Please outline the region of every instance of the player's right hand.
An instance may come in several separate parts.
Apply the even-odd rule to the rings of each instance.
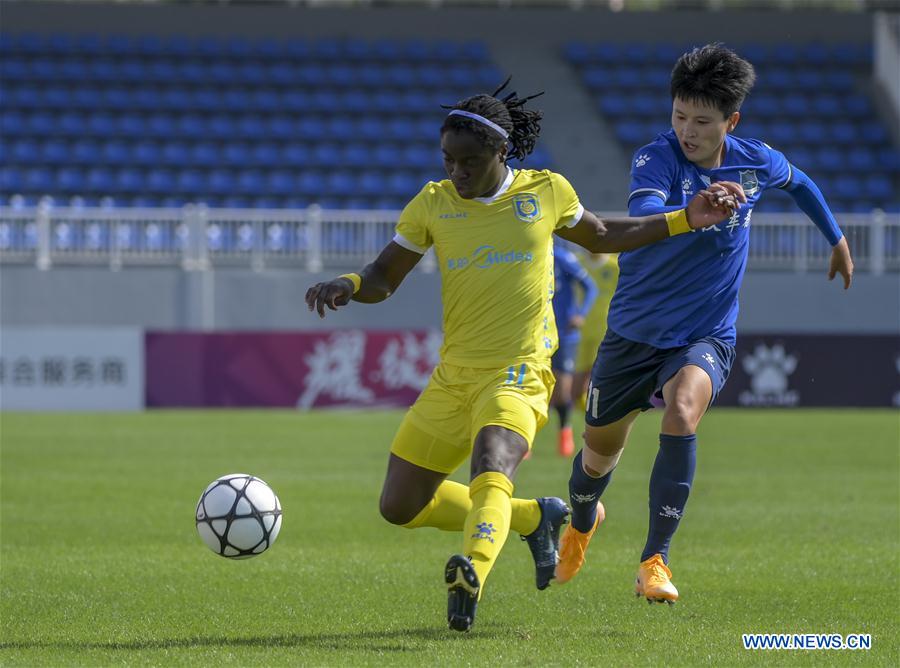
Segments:
[[[712,226],[728,218],[739,206],[748,200],[740,184],[733,182],[723,181],[713,183],[707,188],[699,192],[688,202],[687,213],[688,223],[693,230]]]
[[[309,311],[317,310],[320,318],[325,318],[325,306],[334,311],[339,307],[347,305],[352,297],[354,289],[353,283],[348,278],[337,278],[330,281],[317,283],[308,289],[305,299]]]

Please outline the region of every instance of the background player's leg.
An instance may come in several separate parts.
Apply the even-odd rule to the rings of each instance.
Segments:
[[[573,402],[573,373],[560,369],[555,369],[556,384],[552,393],[551,403],[557,412],[559,417],[560,429],[558,441],[558,454],[565,456],[571,456],[574,452],[574,439],[570,418]]]
[[[512,481],[518,466],[528,449],[528,443],[523,436],[511,430],[495,425],[489,425],[482,428],[476,436],[473,449],[471,474],[472,478],[469,488],[472,506],[464,524],[464,555],[470,557],[482,586],[505,542],[510,529],[512,509],[511,498],[513,487]]]
[[[648,538],[641,558],[641,562],[659,553],[667,563],[670,540],[677,529],[689,495],[696,465],[696,429],[711,401],[713,389],[712,382],[708,373],[698,366],[689,365],[681,368],[662,388],[666,407],[662,422],[659,451],[651,474],[649,489],[649,521]]]

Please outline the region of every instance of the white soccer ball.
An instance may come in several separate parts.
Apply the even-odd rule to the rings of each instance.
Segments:
[[[248,558],[262,553],[273,544],[279,533],[282,521],[282,511],[280,501],[272,489],[263,480],[247,474],[230,474],[217,479],[205,489],[197,505],[195,516],[198,533],[208,547],[221,556],[236,559]]]

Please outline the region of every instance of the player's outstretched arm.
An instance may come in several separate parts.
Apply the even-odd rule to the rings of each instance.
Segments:
[[[365,303],[376,303],[384,300],[391,295],[423,256],[406,249],[392,241],[382,251],[376,259],[357,274],[342,275],[330,281],[317,283],[307,290],[305,300],[309,311],[317,310],[320,318],[325,318],[325,307],[334,310],[348,304],[350,300]]]
[[[579,222],[573,227],[556,230],[559,236],[579,245],[594,253],[618,252],[633,250],[691,230],[708,227],[723,221],[742,203],[746,202],[746,197],[740,185],[732,182],[717,182],[696,194],[690,201],[686,209],[667,213],[635,218],[601,219],[594,214],[586,211]]]

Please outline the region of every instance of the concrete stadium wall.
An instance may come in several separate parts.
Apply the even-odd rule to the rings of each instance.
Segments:
[[[219,270],[206,274],[170,268],[130,269],[114,272],[105,269],[57,267],[50,271],[8,266],[0,269],[0,324],[7,326],[138,326],[152,329],[271,330],[309,330],[356,327],[382,329],[439,327],[441,315],[439,275],[414,271],[390,300],[378,305],[354,304],[321,320],[306,311],[302,300],[308,285],[334,275],[284,270],[255,273],[247,270]],[[818,274],[748,272],[742,291],[739,330],[746,333],[824,333],[895,334],[900,332],[900,283],[896,274],[882,276],[858,275],[850,292],[844,292],[838,282],[828,283],[824,269]]]

